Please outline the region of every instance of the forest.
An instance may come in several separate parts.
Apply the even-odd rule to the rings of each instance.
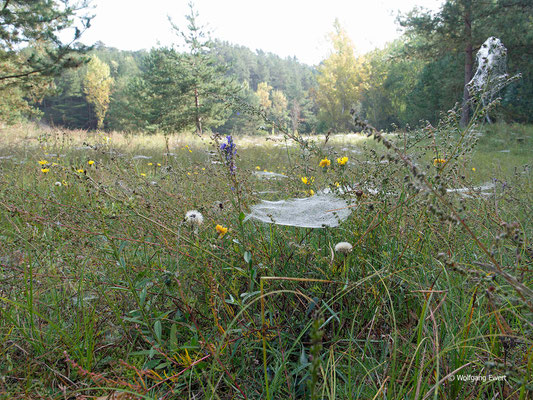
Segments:
[[[107,47],[101,41],[87,49],[79,48],[82,60],[73,68],[68,68],[47,77],[39,76],[22,84],[4,76],[0,82],[0,120],[10,122],[30,117],[51,125],[71,128],[134,132],[173,132],[208,129],[222,133],[249,133],[271,132],[271,123],[302,133],[350,132],[351,110],[377,128],[388,132],[398,128],[423,126],[427,122],[434,124],[444,112],[465,101],[464,85],[471,80],[477,67],[475,55],[484,41],[491,36],[499,38],[507,49],[507,74],[519,77],[499,93],[499,105],[492,112],[495,121],[532,123],[533,113],[533,38],[532,3],[524,0],[470,1],[445,1],[440,11],[434,15],[420,7],[398,17],[397,24],[405,30],[403,36],[383,48],[364,54],[356,54],[357,38],[349,38],[341,25],[336,20],[329,35],[331,54],[316,66],[305,65],[294,57],[283,59],[276,55],[205,37],[198,15],[191,7],[186,31],[168,24],[176,33],[176,43],[185,43],[185,50],[179,51],[177,46],[139,51],[126,51]],[[245,114],[251,107],[258,112]],[[202,118],[202,128],[195,122]],[[7,72],[9,64],[3,64],[3,69]]]

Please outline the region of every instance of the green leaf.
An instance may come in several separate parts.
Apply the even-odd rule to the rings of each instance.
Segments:
[[[177,334],[177,324],[172,324],[170,332],[170,335],[169,339],[170,343],[170,347],[172,351],[177,351],[178,347]]]
[[[244,212],[241,211],[239,215],[239,221],[242,222],[245,218],[246,217],[244,213]]]
[[[244,254],[244,261],[249,264],[251,264],[252,259],[252,255],[250,251],[245,251]]]
[[[162,334],[162,326],[160,321],[159,320],[155,322],[154,327],[154,331],[158,342],[161,342]]]

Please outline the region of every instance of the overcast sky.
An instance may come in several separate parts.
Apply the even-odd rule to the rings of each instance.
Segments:
[[[201,24],[207,26],[212,33],[212,37],[248,47],[253,50],[260,49],[277,54],[283,57],[294,56],[306,64],[317,64],[327,56],[329,49],[327,33],[332,31],[335,18],[339,19],[353,41],[358,53],[364,53],[395,39],[400,35],[395,19],[398,11],[406,12],[417,6],[435,10],[439,8],[444,0],[196,0],[194,4]],[[82,36],[82,43],[91,44],[99,40],[109,46],[125,50],[149,49],[159,44],[168,45],[179,42],[170,27],[167,15],[180,27],[187,28],[184,15],[188,13],[188,0],[93,0],[95,18],[90,29]]]

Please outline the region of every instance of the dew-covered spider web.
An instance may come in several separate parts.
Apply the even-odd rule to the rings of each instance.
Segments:
[[[507,58],[507,51],[500,39],[493,37],[489,37],[482,45],[476,56],[477,66],[476,72],[472,79],[467,85],[472,94],[480,94],[484,104],[491,101],[493,97],[504,87],[508,79],[507,68],[506,64]]]
[[[297,199],[299,198],[277,201],[268,201],[264,200],[257,204],[251,207],[251,211],[244,220],[253,219],[268,223],[273,223],[279,225],[310,228],[336,227],[350,215],[351,211],[346,201],[330,193],[321,193],[305,198]]]

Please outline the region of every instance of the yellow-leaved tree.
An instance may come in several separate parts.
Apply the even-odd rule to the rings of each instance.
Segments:
[[[97,129],[102,129],[104,120],[109,104],[111,91],[114,81],[110,74],[110,68],[106,63],[100,60],[97,56],[93,55],[87,65],[87,72],[84,78],[83,85],[83,89],[88,103],[93,104],[97,120]]]
[[[347,131],[352,129],[350,110],[358,108],[365,88],[368,82],[370,68],[364,57],[356,57],[352,41],[336,19],[334,25],[335,31],[329,35],[333,48],[332,53],[318,67],[317,86],[315,93],[315,99],[320,111],[319,118],[330,128],[338,132]]]

